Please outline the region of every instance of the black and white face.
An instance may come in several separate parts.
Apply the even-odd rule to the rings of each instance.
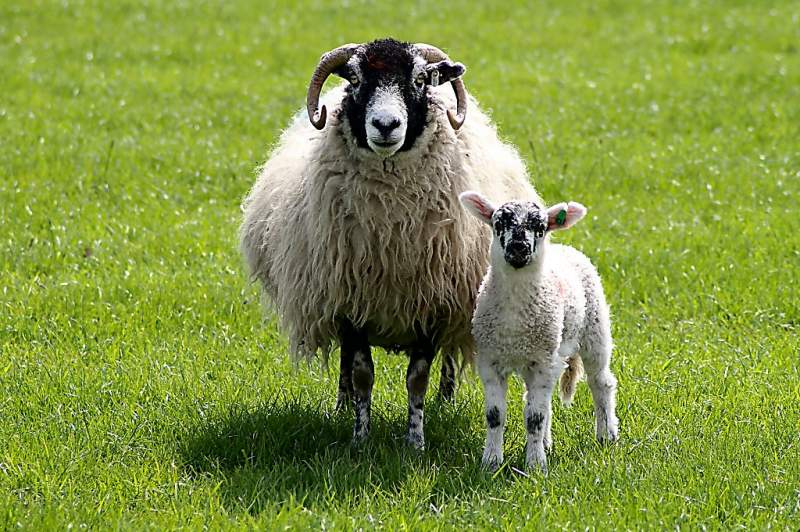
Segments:
[[[548,213],[534,202],[520,202],[512,201],[502,205],[494,211],[491,217],[491,222],[494,234],[494,240],[493,247],[497,247],[497,253],[501,253],[505,261],[516,269],[526,266],[532,262],[544,239],[548,228]]]
[[[337,69],[335,73],[349,82],[343,107],[343,113],[359,146],[369,149],[381,157],[388,158],[397,152],[410,149],[425,128],[428,108],[428,88],[450,81],[462,75],[466,71],[463,65],[449,61],[428,64],[411,44],[388,39],[384,39],[369,43],[351,57],[345,65]]]
[[[515,269],[521,269],[535,261],[542,251],[547,234],[552,231],[567,229],[583,218],[587,212],[585,207],[578,202],[560,203],[545,209],[534,202],[512,201],[495,208],[488,199],[476,192],[467,191],[459,195],[460,201],[469,212],[492,227],[493,233],[491,256],[493,265],[503,261]]]

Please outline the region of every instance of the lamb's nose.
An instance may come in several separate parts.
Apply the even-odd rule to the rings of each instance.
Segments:
[[[400,126],[400,120],[395,118],[390,120],[387,122],[381,120],[377,118],[373,118],[371,122],[374,127],[379,131],[384,138],[388,137],[394,129]]]
[[[528,243],[524,241],[516,241],[516,240],[509,243],[507,247],[507,253],[514,255],[524,255],[529,253],[530,249]]]

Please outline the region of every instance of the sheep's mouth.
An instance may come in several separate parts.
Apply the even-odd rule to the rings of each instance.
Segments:
[[[368,145],[373,152],[382,157],[389,157],[399,150],[403,143],[402,139],[395,141],[376,140],[368,139]]]

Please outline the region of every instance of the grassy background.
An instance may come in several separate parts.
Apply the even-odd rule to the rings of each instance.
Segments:
[[[121,2],[12,0],[0,3],[0,512],[0,529],[80,526],[145,528],[283,526],[408,528],[477,526],[571,528],[612,525],[618,527],[796,528],[800,518],[800,291],[797,284],[800,261],[800,5],[796,2],[559,2],[390,2]],[[248,284],[237,249],[238,204],[254,180],[253,170],[304,98],[307,81],[320,53],[343,43],[386,35],[438,44],[468,66],[467,84],[526,158],[538,189],[547,200],[575,199],[589,205],[590,217],[565,237],[598,263],[613,310],[622,440],[610,449],[594,444],[590,394],[583,384],[570,411],[556,406],[549,478],[519,476],[524,457],[519,382],[512,383],[506,469],[493,479],[478,469],[484,429],[479,381],[470,374],[451,407],[428,401],[428,452],[420,456],[404,448],[405,399],[403,358],[377,354],[376,417],[370,443],[359,451],[349,446],[351,417],[332,414],[336,372],[314,366],[293,371],[273,318],[263,319],[256,287]]]

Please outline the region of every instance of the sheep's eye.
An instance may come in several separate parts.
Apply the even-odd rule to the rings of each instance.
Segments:
[[[423,73],[419,73],[421,74],[418,74],[415,80],[415,84],[419,87],[420,87],[424,86],[426,79],[425,74]]]
[[[353,74],[354,75],[351,75],[349,79],[350,83],[354,86],[357,86],[360,82],[360,81],[357,75]]]

